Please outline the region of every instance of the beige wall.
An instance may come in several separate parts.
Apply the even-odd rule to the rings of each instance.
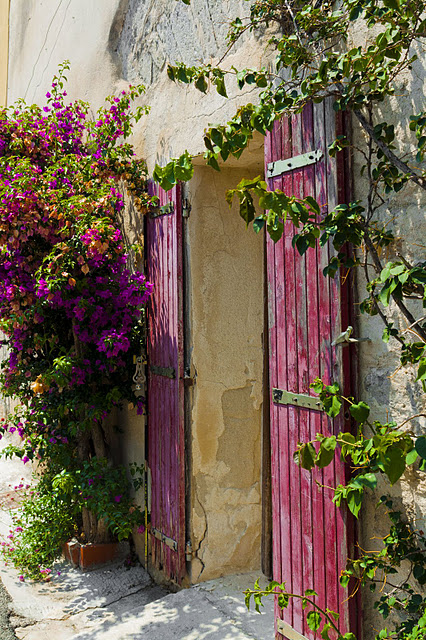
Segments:
[[[262,343],[263,321],[263,238],[244,228],[235,206],[231,211],[224,199],[226,189],[235,186],[246,173],[241,169],[229,169],[218,174],[211,169],[199,167],[190,184],[191,213],[188,224],[190,259],[190,281],[192,341],[192,373],[195,377],[192,414],[191,539],[195,555],[192,565],[192,582],[207,579],[227,573],[260,568],[261,494],[260,478],[262,381],[263,365]]]
[[[0,0],[0,105],[6,105],[7,95],[8,56],[9,36],[9,0]]]

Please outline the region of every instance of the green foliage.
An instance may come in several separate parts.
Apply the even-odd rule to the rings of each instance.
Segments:
[[[426,447],[423,443],[423,437],[417,438],[411,431],[403,430],[393,422],[383,424],[377,421],[369,421],[370,407],[363,401],[355,402],[353,398],[342,397],[338,384],[326,385],[319,378],[311,386],[319,396],[325,411],[331,418],[337,417],[345,404],[349,406],[349,413],[358,425],[356,432],[341,432],[336,436],[327,437],[318,433],[314,441],[300,443],[294,456],[297,463],[303,468],[310,470],[315,466],[322,468],[330,464],[337,452],[352,468],[352,476],[346,485],[339,485],[335,488],[333,501],[340,507],[344,501],[354,516],[358,517],[364,494],[367,489],[373,490],[377,487],[377,475],[385,475],[391,484],[395,484],[403,474],[407,466],[413,465],[417,459],[418,448],[426,454]],[[368,438],[363,428],[365,424],[372,433]]]
[[[269,596],[275,596],[281,609],[286,609],[292,599],[301,600],[302,607],[308,627],[314,632],[320,631],[320,635],[324,640],[357,640],[351,632],[341,633],[338,626],[339,614],[327,608],[324,610],[316,603],[315,598],[318,594],[314,589],[306,589],[303,595],[289,592],[286,587],[286,583],[280,583],[276,581],[272,581],[263,588],[260,587],[258,579],[255,583],[254,588],[245,590],[245,604],[249,610],[252,599],[256,611],[260,613],[260,609],[263,605],[262,598]]]
[[[216,170],[230,157],[239,158],[257,131],[265,136],[279,118],[300,114],[308,102],[318,103],[332,99],[334,111],[351,115],[359,147],[354,148],[364,163],[360,172],[368,184],[366,200],[341,203],[326,212],[314,198],[298,198],[279,190],[270,191],[262,177],[244,179],[226,194],[230,207],[237,200],[241,218],[259,234],[264,230],[277,243],[290,225],[294,225],[293,246],[301,255],[310,250],[333,245],[323,274],[333,279],[354,269],[362,269],[367,294],[358,307],[362,313],[382,318],[384,325],[383,340],[399,342],[401,367],[416,368],[415,383],[426,391],[426,316],[418,311],[426,306],[426,261],[411,264],[403,254],[404,242],[395,243],[394,219],[383,220],[386,204],[408,185],[413,189],[426,190],[426,110],[416,105],[416,112],[401,114],[401,120],[409,118],[409,127],[403,147],[395,126],[383,120],[383,111],[389,107],[389,98],[399,92],[426,38],[425,2],[421,0],[343,0],[339,3],[307,1],[258,0],[250,3],[248,16],[232,18],[229,24],[228,41],[230,48],[246,33],[269,28],[267,46],[275,51],[275,60],[267,70],[204,65],[194,66],[175,64],[168,69],[170,79],[205,93],[212,87],[225,98],[232,82],[239,90],[258,88],[258,101],[241,106],[227,123],[210,126],[204,137],[206,163]],[[324,468],[339,454],[353,469],[348,483],[334,488],[334,502],[339,506],[345,502],[352,513],[358,517],[365,493],[375,491],[379,477],[395,485],[408,467],[426,471],[426,437],[408,429],[414,415],[401,424],[374,420],[370,406],[361,399],[343,397],[337,384],[325,384],[319,379],[312,386],[331,420],[345,409],[354,427],[336,435],[318,434],[312,441],[299,443],[294,460],[305,469]],[[397,512],[390,511],[392,523],[382,551],[375,555],[361,552],[358,560],[350,562],[342,580],[348,586],[350,578],[373,587],[379,573],[384,586],[377,607],[385,619],[394,611],[401,611],[406,617],[396,630],[381,629],[376,638],[414,640],[425,636],[425,604],[422,593],[424,582],[424,537],[402,522]],[[322,612],[312,601],[307,611],[307,625],[324,638],[354,639],[353,634],[340,635],[331,612]],[[257,585],[246,593],[247,605],[252,597],[258,611],[264,595],[276,594],[279,606],[286,608],[291,598],[302,598],[304,609],[310,598],[286,592],[285,584],[272,583],[264,591]],[[349,136],[338,134],[328,147],[329,155],[347,162],[353,147]],[[387,591],[388,577],[409,560],[413,576]],[[363,43],[354,47],[348,44],[348,34],[367,32]],[[405,151],[410,143],[415,152]],[[400,314],[397,322],[394,309]]]
[[[112,467],[106,459],[94,458],[80,466],[75,460],[73,464],[64,457],[62,461],[67,463],[67,468],[63,469],[51,463],[49,470],[36,478],[35,488],[22,484],[17,487],[21,509],[12,511],[13,525],[6,542],[2,542],[1,551],[4,558],[22,572],[22,577],[38,580],[50,579],[52,564],[61,552],[62,545],[73,536],[81,536],[82,543],[86,541],[84,532],[82,532],[81,513],[83,506],[91,510],[98,520],[102,520],[114,537],[120,540],[127,539],[143,520],[140,508],[136,506],[130,496],[127,473],[124,467]],[[141,485],[143,468],[134,464],[131,469],[133,477],[133,487],[137,490]]]
[[[374,552],[365,552],[361,550],[359,556],[353,560],[348,560],[347,566],[340,579],[342,585],[346,587],[351,583],[354,590],[361,586],[368,586],[378,597],[375,606],[384,619],[388,619],[392,611],[397,611],[403,614],[396,628],[391,631],[384,628],[377,638],[417,638],[418,629],[423,627],[422,619],[426,609],[426,600],[424,592],[426,581],[426,538],[422,531],[414,530],[402,517],[400,512],[394,510],[392,500],[383,495],[378,504],[379,510],[385,507],[391,524],[389,533],[382,541],[382,547]],[[389,592],[384,591],[385,584],[390,587]]]

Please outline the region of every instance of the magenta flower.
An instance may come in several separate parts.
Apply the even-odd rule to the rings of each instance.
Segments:
[[[122,495],[118,495],[114,497],[114,501],[118,503],[121,501]]]

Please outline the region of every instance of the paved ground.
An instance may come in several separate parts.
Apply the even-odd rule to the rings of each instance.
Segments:
[[[10,624],[9,616],[10,612],[10,605],[11,599],[3,584],[0,579],[0,636],[1,640],[16,640],[16,636]]]
[[[273,640],[273,611],[271,602],[263,615],[247,611],[244,604],[242,592],[245,587],[252,585],[257,576],[253,574],[244,574],[206,582],[176,593],[168,593],[161,587],[154,585],[142,567],[132,567],[128,570],[122,565],[115,564],[89,572],[83,572],[64,565],[58,565],[61,575],[48,584],[20,583],[9,567],[2,571],[3,580],[11,597],[11,614],[10,621],[15,630],[16,637],[5,627],[0,640],[53,640],[175,640]]]
[[[243,574],[205,582],[173,594],[154,584],[141,565],[128,568],[119,563],[87,572],[73,568],[62,562],[55,567],[61,574],[50,582],[41,584],[19,581],[17,572],[11,566],[4,567],[0,558],[0,640],[274,640],[272,601],[265,602],[265,613],[248,612],[244,604],[243,590],[253,585],[259,574]],[[20,462],[0,459],[0,538],[8,535],[10,523],[10,508],[17,508],[12,486],[21,482],[23,474],[28,481],[31,471]]]

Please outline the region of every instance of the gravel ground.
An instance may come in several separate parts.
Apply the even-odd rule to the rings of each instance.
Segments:
[[[5,589],[0,578],[0,636],[1,640],[18,640],[13,630],[10,625],[9,618],[9,605],[10,597]]]

